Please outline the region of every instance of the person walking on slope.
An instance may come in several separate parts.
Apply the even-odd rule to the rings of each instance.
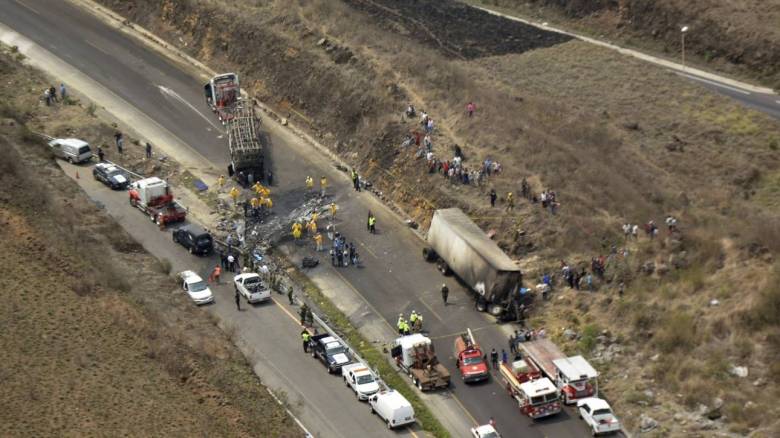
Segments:
[[[441,290],[441,294],[444,305],[446,306],[448,301],[449,290],[446,284],[442,284]]]
[[[514,207],[514,201],[513,194],[512,192],[508,192],[506,198],[507,205],[506,206],[506,211],[513,211]]]
[[[475,112],[476,107],[474,103],[473,102],[469,102],[466,106],[466,110],[468,114],[468,117],[472,117],[474,112]]]
[[[238,291],[238,289],[236,289],[235,294],[235,300],[238,312],[239,311],[241,311],[240,302],[240,295]]]
[[[495,205],[497,198],[497,194],[495,190],[496,189],[491,189],[490,194],[489,193],[491,207],[495,207]]]
[[[321,197],[325,197],[326,193],[327,183],[328,185],[326,177],[322,176],[320,180],[321,196]]]

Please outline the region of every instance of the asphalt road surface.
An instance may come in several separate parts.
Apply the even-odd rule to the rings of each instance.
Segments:
[[[268,303],[250,304],[242,299],[240,312],[236,309],[231,273],[225,272],[220,285],[211,284],[216,302],[201,307],[205,311],[214,313],[221,322],[222,327],[234,333],[234,339],[255,366],[255,371],[267,386],[279,393],[283,393],[290,407],[309,431],[317,437],[376,436],[418,436],[407,429],[391,433],[377,417],[370,415],[366,402],[359,402],[352,391],[346,388],[340,376],[328,374],[324,366],[303,352],[300,336],[300,326],[296,318],[297,307],[289,307],[286,297],[276,294],[272,296],[273,301]],[[90,165],[71,165],[61,161],[62,168],[74,179],[77,169],[82,177],[76,181],[96,204],[102,207],[148,251],[158,258],[170,260],[174,273],[192,269],[205,279],[219,261],[217,256],[202,257],[190,255],[185,248],[171,241],[171,229],[162,232],[140,211],[130,206],[125,191],[112,191],[92,178]]]
[[[407,314],[413,309],[424,314],[426,327],[435,342],[441,359],[453,373],[454,388],[441,396],[454,398],[463,409],[462,416],[475,423],[486,423],[492,416],[504,436],[575,437],[588,435],[588,431],[570,410],[550,419],[533,422],[521,415],[496,378],[485,384],[469,386],[462,384],[450,359],[453,337],[470,326],[483,348],[507,349],[507,332],[514,327],[503,327],[484,314],[476,312],[466,290],[450,277],[442,278],[432,265],[423,262],[421,255],[423,242],[368,193],[354,193],[346,178],[323,156],[304,146],[291,144],[290,138],[276,127],[269,126],[267,140],[275,181],[273,193],[276,214],[283,214],[301,203],[305,194],[304,175],[329,176],[332,195],[340,207],[338,229],[358,245],[365,267],[361,269],[335,269],[325,262],[317,269],[328,270],[348,282],[393,327],[399,312]],[[5,2],[0,10],[0,22],[44,47],[152,118],[220,168],[227,163],[227,146],[219,127],[208,121],[215,119],[205,106],[200,81],[133,39],[117,32],[87,13],[65,2],[41,0],[14,0]],[[350,399],[342,406],[338,398],[330,398],[330,385],[338,379],[329,379],[316,364],[305,364],[291,376],[287,361],[275,364],[283,372],[281,378],[296,386],[310,404],[306,409],[322,411],[319,420],[333,431],[342,423],[327,419],[337,406],[336,415],[356,429],[343,436],[377,436],[381,425],[376,419],[364,414],[367,409]],[[257,328],[249,341],[269,359],[287,343],[296,351],[300,343],[291,320],[289,329],[283,328],[286,316],[266,305],[240,314],[230,307],[229,291],[221,290],[214,311],[234,312],[230,318],[241,324],[256,322]],[[146,218],[139,212],[130,212],[117,218],[127,227],[140,227],[134,234],[156,255],[172,259],[176,268],[186,267],[183,249],[173,246],[155,230],[149,235]],[[370,236],[365,230],[365,218],[369,208],[377,215],[379,234]],[[450,305],[444,307],[438,291],[444,281],[450,288]],[[267,330],[261,318],[274,318],[275,331],[269,336],[259,335]],[[286,340],[269,346],[269,337]],[[202,264],[194,266],[203,270],[205,261],[191,260]],[[350,395],[341,388],[338,397]],[[359,407],[359,416],[350,414]],[[364,433],[371,426],[372,434]]]

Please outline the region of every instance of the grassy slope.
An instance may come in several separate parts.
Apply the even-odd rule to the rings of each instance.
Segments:
[[[117,3],[117,10],[174,40],[184,39],[193,55],[226,69],[238,68],[252,89],[284,111],[295,110],[307,115],[321,139],[355,164],[424,224],[434,207],[458,205],[468,210],[485,229],[495,229],[501,244],[521,259],[530,283],[543,271],[558,271],[558,259],[587,264],[592,256],[607,253],[611,245],[629,247],[628,260],[617,257],[607,270],[611,279],[629,284],[623,301],[616,298],[614,284],[603,287],[597,296],[568,297],[541,305],[534,322],[559,330],[567,326],[591,338],[596,328],[610,330],[628,350],[603,367],[608,393],[633,427],[643,411],[661,420],[665,428],[680,433],[680,424],[670,417],[719,395],[732,412],[752,399],[762,409],[776,409],[767,397],[776,396],[778,371],[770,366],[778,350],[778,319],[751,316],[776,303],[776,290],[768,287],[774,277],[772,255],[778,252],[777,203],[771,199],[777,188],[779,129],[776,121],[654,67],[576,42],[519,54],[465,61],[449,58],[421,44],[403,23],[360,13],[334,1],[252,3],[231,27],[218,26],[207,18],[215,15],[193,2],[163,2],[161,20],[156,20],[157,2],[135,0],[133,8]],[[401,133],[415,126],[398,114],[408,100],[429,111],[440,126],[434,140],[436,154],[449,159],[453,142],[463,146],[470,166],[489,156],[501,161],[506,171],[481,189],[445,184],[440,176],[427,174],[411,152],[397,150]],[[558,192],[563,206],[554,218],[537,206],[521,201],[513,214],[487,207],[487,190],[516,191],[522,176],[528,177],[535,191],[550,187]],[[618,230],[622,222],[662,221],[667,213],[681,217],[683,233],[675,238],[624,244]],[[731,415],[727,425],[738,432],[774,427],[771,416]],[[735,389],[742,381],[722,372],[726,363],[748,364],[759,384]],[[339,65],[315,42],[324,37],[353,52],[355,60]],[[666,365],[691,361],[690,365],[664,375],[649,359],[661,351]],[[652,402],[636,398],[636,391],[619,383],[624,380],[656,392]],[[637,268],[649,261],[669,273],[641,276]],[[478,104],[477,118],[466,119],[462,106],[471,99]],[[592,341],[566,345],[591,355]],[[303,65],[307,76],[290,83],[279,78],[300,73]],[[715,310],[705,307],[712,297],[722,302]],[[683,400],[676,391],[702,395]],[[213,50],[229,40],[230,51]],[[673,334],[695,332],[695,336],[676,338]],[[355,93],[364,93],[370,100],[356,99]]]
[[[195,309],[161,270],[163,265],[147,254],[104,213],[95,207],[69,178],[64,175],[20,120],[37,130],[52,132],[63,130],[97,143],[100,134],[111,131],[77,105],[45,108],[36,99],[45,82],[37,72],[16,66],[6,53],[0,56],[0,69],[7,80],[0,84],[3,124],[0,134],[0,150],[5,158],[0,163],[0,239],[3,243],[2,262],[7,271],[0,279],[0,319],[4,320],[0,343],[0,377],[4,389],[0,398],[0,434],[5,436],[88,435],[148,435],[289,436],[297,428],[282,408],[273,400],[231,343],[202,310]],[[20,156],[14,144],[24,151]]]
[[[688,62],[701,67],[760,82],[770,87],[780,88],[780,25],[780,3],[776,0],[743,0],[735,1],[713,0],[665,0],[650,2],[631,0],[618,2],[587,0],[465,0],[469,3],[479,4],[543,21],[548,21],[562,27],[652,52],[676,60],[680,58],[681,44],[679,29],[686,24],[690,29],[686,42],[686,54]]]

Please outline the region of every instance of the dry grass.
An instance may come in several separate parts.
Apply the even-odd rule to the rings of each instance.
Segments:
[[[2,123],[0,134],[0,235],[3,247],[0,260],[8,271],[0,279],[0,318],[3,322],[0,346],[3,356],[0,367],[3,390],[0,396],[0,436],[98,435],[141,435],[288,436],[295,427],[283,409],[271,398],[241,356],[200,310],[194,309],[181,294],[166,293],[175,287],[171,279],[155,271],[156,261],[125,235],[116,231],[120,227],[90,202],[76,184],[61,172],[39,141],[29,142],[23,125]],[[1,53],[0,66],[8,80],[0,84],[0,98],[24,114],[23,120],[36,130],[67,132],[88,136],[111,129],[94,120],[81,125],[77,107],[45,107],[20,89],[42,89],[44,84],[37,72],[15,66]],[[177,321],[188,321],[185,328]]]

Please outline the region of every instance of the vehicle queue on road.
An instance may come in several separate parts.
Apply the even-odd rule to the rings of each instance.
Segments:
[[[591,386],[590,381],[596,379],[597,374],[581,356],[567,358],[560,352],[551,365],[539,365],[547,359],[542,358],[529,347],[524,350],[526,364],[540,368],[544,375],[524,382],[518,380],[518,372],[503,372],[518,363],[502,364],[501,372],[505,388],[519,402],[521,411],[535,419],[561,411],[552,404],[576,403],[578,414],[596,434],[620,431],[620,424],[606,401],[598,398],[597,386]],[[387,387],[363,361],[354,357],[351,349],[327,327],[322,327],[329,333],[310,336],[309,348],[313,357],[323,362],[330,373],[341,374],[345,384],[355,392],[358,399],[368,401],[371,412],[378,415],[390,429],[415,423],[414,411],[411,405],[399,392]],[[165,197],[165,202],[173,202],[167,182],[163,186],[157,177],[132,182],[128,172],[113,163],[101,162],[93,168],[93,177],[113,190],[130,189],[132,202],[137,205],[150,186],[154,186],[156,198]],[[185,247],[192,255],[207,255],[213,252],[213,238],[201,228],[191,223],[172,230],[173,241]],[[249,302],[262,302],[270,300],[270,288],[257,273],[244,273],[235,275],[234,284],[237,292]],[[214,295],[206,281],[192,270],[178,273],[181,287],[196,305],[214,303]],[[75,139],[62,140],[56,139],[48,143],[53,149],[69,143],[81,162],[90,162],[91,156],[86,158],[88,143]],[[499,436],[492,424],[472,428],[472,436]],[[163,227],[173,222],[185,220],[183,214],[172,219],[153,214],[152,221]],[[418,333],[398,338],[396,345],[407,345],[408,352],[414,352],[419,346],[410,344]],[[535,386],[544,386],[545,394],[537,397],[529,394],[539,389]],[[407,370],[416,385],[422,388],[420,377]],[[76,161],[66,153],[55,154],[72,163]],[[379,389],[372,393],[367,390],[374,382]],[[574,376],[570,375],[586,368],[585,374]],[[175,212],[183,211],[177,202]],[[155,204],[154,196],[145,201]],[[438,361],[434,365],[444,368]],[[538,411],[545,415],[535,415]]]

